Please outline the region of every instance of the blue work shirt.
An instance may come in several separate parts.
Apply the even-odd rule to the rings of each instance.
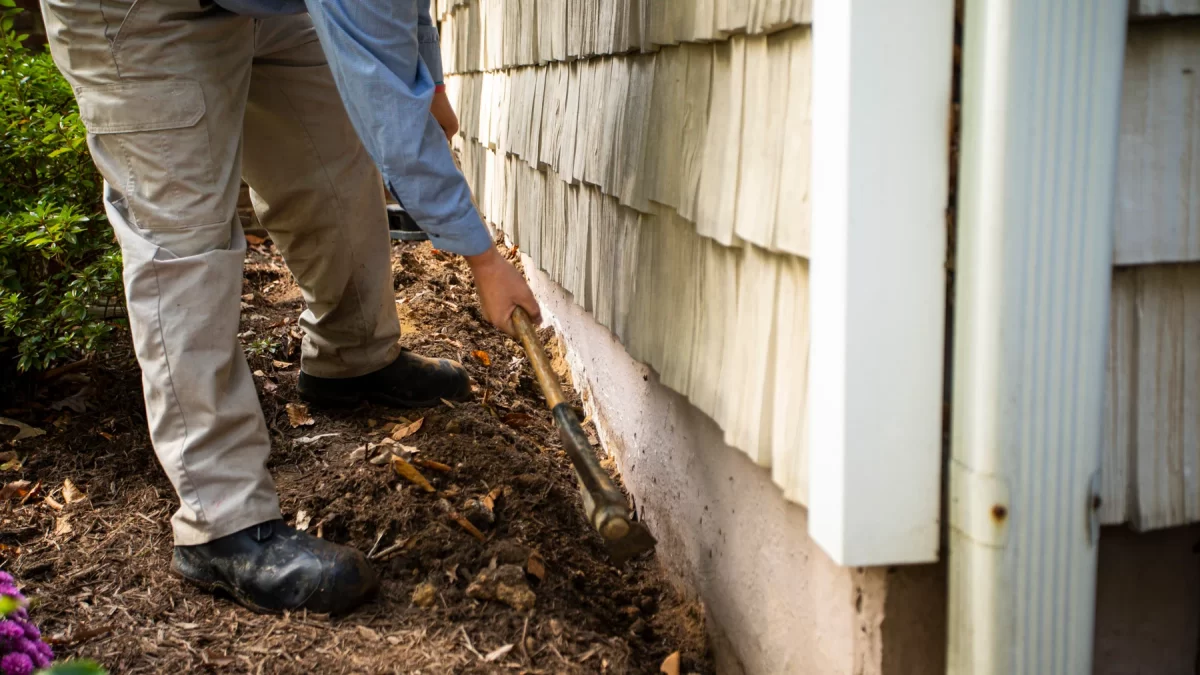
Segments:
[[[474,207],[466,181],[455,165],[443,131],[429,110],[436,86],[443,79],[437,31],[430,17],[430,0],[215,0],[225,10],[252,16],[309,13],[352,125],[383,176],[389,190],[428,235],[435,248],[463,255],[477,255],[492,247],[491,237]]]

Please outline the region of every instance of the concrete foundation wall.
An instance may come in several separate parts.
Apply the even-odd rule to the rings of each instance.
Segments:
[[[1094,659],[1094,675],[1193,675],[1200,672],[1198,660],[1198,640],[1200,636],[1200,561],[1193,549],[1200,541],[1200,525],[1137,534],[1123,527],[1104,528],[1100,538]]]
[[[806,510],[784,500],[765,469],[758,468],[744,454],[723,444],[719,428],[678,394],[660,385],[649,368],[632,360],[608,330],[593,321],[568,295],[526,259],[526,269],[547,316],[563,336],[575,379],[606,448],[615,458],[640,513],[660,541],[656,555],[686,592],[702,601],[720,673],[846,675],[937,673],[944,671],[945,615],[944,580],[940,566],[854,569],[839,567],[808,537]]]

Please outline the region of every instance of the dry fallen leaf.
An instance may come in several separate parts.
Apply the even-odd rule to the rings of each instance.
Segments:
[[[275,367],[279,369],[286,369],[292,367],[293,364],[285,361],[273,360],[272,362]]]
[[[425,492],[432,493],[436,491],[432,484],[414,467],[398,455],[392,455],[391,462],[394,471],[400,476],[422,488]]]
[[[8,426],[17,428],[18,432],[12,440],[20,440],[40,436],[46,434],[43,430],[30,426],[18,421],[0,416],[0,425]]]
[[[273,381],[265,378],[262,384],[264,392],[271,393],[278,389],[278,385]]]
[[[244,234],[245,239],[250,246],[257,246],[261,245],[265,242],[264,238],[256,235],[246,233],[248,234]]]
[[[4,502],[16,498],[22,498],[26,496],[30,490],[31,483],[27,480],[20,480],[6,483],[0,490],[0,502]]]
[[[44,503],[51,508],[57,511],[63,511],[63,505],[56,500],[51,496],[47,495],[44,499]]]
[[[56,526],[54,531],[54,535],[59,536],[71,533],[74,530],[69,521],[69,515],[63,515],[56,519]]]
[[[62,492],[65,503],[70,504],[86,499],[86,494],[76,486],[70,479],[66,479],[63,485]]]
[[[536,551],[530,551],[526,566],[527,573],[535,577],[540,581],[544,581],[546,573],[544,558]]]
[[[306,405],[299,403],[287,403],[286,409],[291,426],[294,428],[302,426],[310,426],[316,423],[311,416]]]
[[[493,662],[502,658],[510,652],[513,648],[515,644],[507,644],[488,653],[484,659],[487,662]]]
[[[22,467],[22,463],[16,452],[12,451],[7,451],[3,452],[0,452],[0,471],[19,471]]]
[[[667,675],[680,675],[681,659],[680,651],[679,653],[678,651],[673,653],[664,660],[660,668],[660,673]]]
[[[472,352],[472,356],[477,360],[484,366],[486,367],[490,366],[491,362],[490,358],[486,351],[477,350]]]
[[[424,418],[421,418],[410,424],[395,429],[390,436],[392,440],[399,441],[404,439],[420,430],[423,424]]]
[[[456,408],[456,405],[452,402],[444,398],[440,399],[442,403],[450,408]]]
[[[311,516],[304,509],[297,512],[295,529],[302,531],[306,531],[309,527],[311,522]]]

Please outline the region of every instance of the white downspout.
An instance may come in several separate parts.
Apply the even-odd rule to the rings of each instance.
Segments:
[[[966,0],[963,71],[962,144],[957,240],[950,495],[949,674],[1083,675],[1091,672],[1098,528],[1096,513],[1111,266],[1113,200],[1127,0]]]

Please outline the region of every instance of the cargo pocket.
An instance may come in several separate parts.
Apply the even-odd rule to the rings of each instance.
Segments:
[[[94,87],[81,87],[76,90],[81,119],[92,136],[93,154],[105,178],[123,197],[132,224],[143,230],[175,230],[220,223],[225,220],[225,186],[218,183],[207,127],[203,122],[206,111],[203,92],[199,83],[191,80],[174,79],[169,81],[130,82]]]

